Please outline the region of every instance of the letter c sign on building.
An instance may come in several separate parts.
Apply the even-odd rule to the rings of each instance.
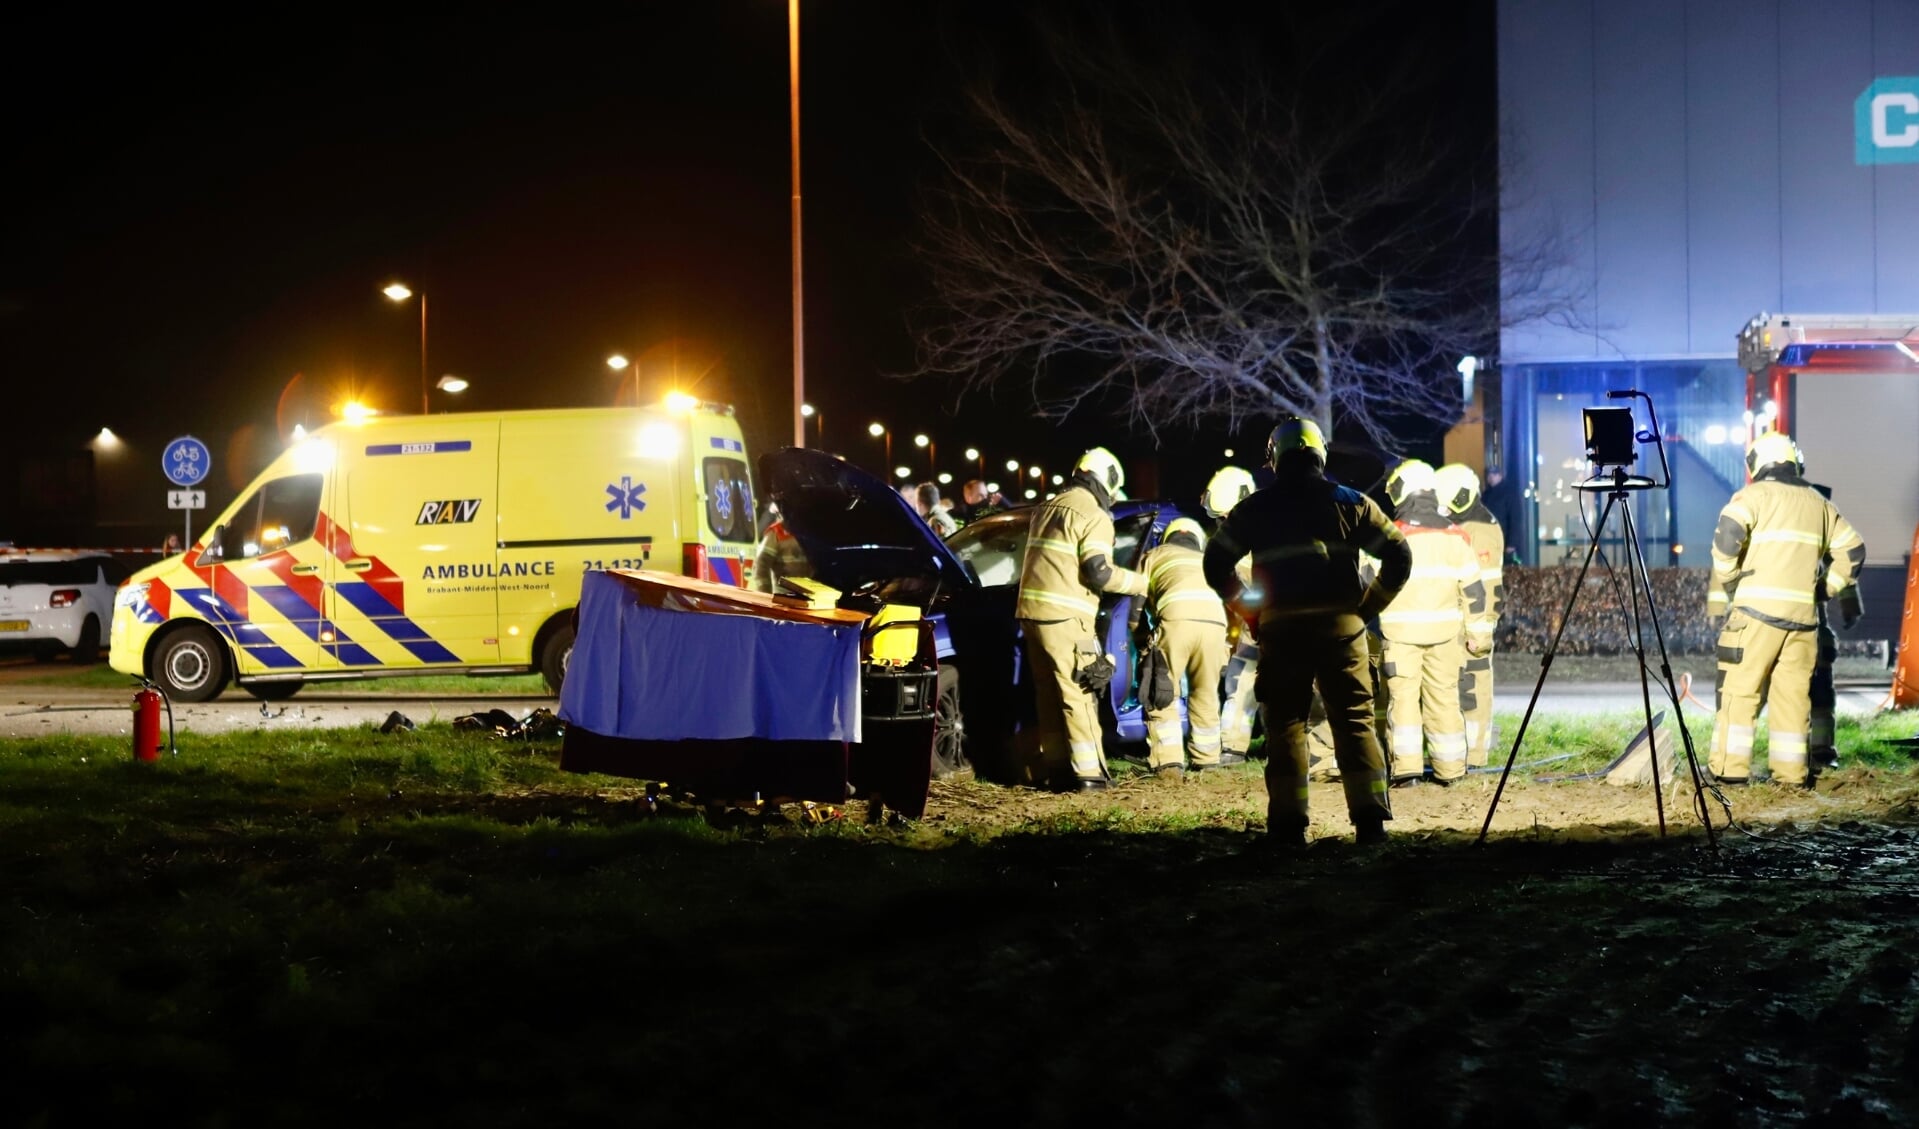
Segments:
[[[1855,101],[1855,158],[1858,165],[1919,163],[1919,76],[1877,78]]]

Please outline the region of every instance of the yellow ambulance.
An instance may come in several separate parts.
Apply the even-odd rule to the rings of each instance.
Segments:
[[[742,434],[731,408],[674,394],[663,408],[586,409],[385,417],[333,424],[294,444],[268,467],[186,553],[136,572],[117,594],[110,636],[112,669],[153,679],[174,699],[191,702],[215,698],[232,680],[261,700],[286,699],[307,682],[428,672],[503,673],[539,670],[557,693],[573,643],[572,616],[587,569],[662,569],[745,586],[756,543],[756,514]]]

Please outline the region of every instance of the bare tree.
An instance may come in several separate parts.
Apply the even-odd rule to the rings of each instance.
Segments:
[[[1455,361],[1495,345],[1502,305],[1511,318],[1550,316],[1568,305],[1549,289],[1560,247],[1539,241],[1501,262],[1494,228],[1497,190],[1489,157],[1477,168],[1454,165],[1429,132],[1404,127],[1407,91],[1348,81],[1342,96],[1301,97],[1325,58],[1302,58],[1283,92],[1250,62],[1209,74],[1136,57],[1111,30],[1093,37],[1048,34],[1046,90],[1016,100],[985,81],[968,94],[975,141],[937,149],[947,177],[927,207],[924,247],[938,293],[937,315],[916,327],[923,373],[944,374],[968,391],[1024,379],[1042,410],[1060,416],[1095,401],[1115,407],[1146,429],[1297,414],[1326,424],[1351,423],[1390,450],[1395,418],[1452,416],[1459,410]]]

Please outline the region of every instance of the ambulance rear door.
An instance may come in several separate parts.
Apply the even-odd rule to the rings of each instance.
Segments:
[[[703,558],[710,579],[723,583],[748,586],[758,538],[757,507],[741,432],[735,417],[705,408],[688,413],[692,486],[689,501],[689,526],[694,533],[682,550],[689,575],[694,573],[693,560]]]
[[[361,431],[346,430],[339,437],[341,476],[330,540],[332,649],[343,667],[373,669],[415,666],[491,666],[500,663],[496,556],[492,534],[498,502],[498,417],[450,415],[408,418]]]

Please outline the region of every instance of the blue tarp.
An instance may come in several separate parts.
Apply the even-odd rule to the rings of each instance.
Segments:
[[[618,576],[590,570],[583,579],[577,636],[563,686],[560,714],[564,721],[603,736],[643,740],[740,739],[860,741],[860,626],[794,622],[756,616],[674,610],[646,605]]]

